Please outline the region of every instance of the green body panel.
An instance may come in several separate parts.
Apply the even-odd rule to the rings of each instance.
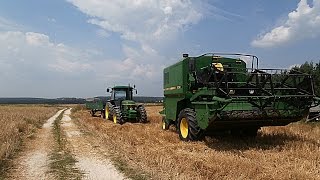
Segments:
[[[129,119],[133,119],[137,118],[137,111],[135,110],[128,110],[127,118]]]
[[[135,101],[129,100],[123,100],[122,103],[123,106],[135,106],[136,105]]]
[[[164,89],[164,94],[167,95],[173,94],[176,96],[180,94],[180,95],[184,95],[186,91],[187,87],[187,83],[186,85],[187,79],[186,80],[187,76],[186,68],[187,64],[185,63],[188,61],[183,61],[176,64],[171,67],[170,71],[167,69],[164,70],[164,84],[165,82]]]
[[[122,103],[122,114],[124,118],[133,119],[137,118],[137,111],[134,109],[136,109],[136,105],[135,101],[129,100],[123,100]]]
[[[178,115],[176,109],[177,111],[178,102],[179,102],[185,98],[179,97],[170,97],[172,98],[167,98],[164,102],[164,107],[165,107],[164,111],[165,113],[166,119],[175,120]]]
[[[198,57],[187,57],[176,63],[164,69],[164,109],[162,113],[168,123],[170,121],[176,122],[178,118],[180,111],[186,108],[194,109],[199,127],[204,130],[215,129],[231,129],[237,127],[258,127],[274,125],[284,125],[299,120],[305,116],[311,105],[314,101],[313,81],[311,76],[300,73],[289,73],[285,71],[281,72],[271,73],[267,70],[254,69],[248,70],[244,61],[239,59],[224,57],[202,55]],[[223,68],[217,68],[221,64]]]

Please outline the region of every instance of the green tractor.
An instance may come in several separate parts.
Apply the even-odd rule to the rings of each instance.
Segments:
[[[213,134],[219,132],[228,132],[235,135],[256,136],[259,129],[264,126],[283,126],[300,120],[306,117],[311,106],[319,104],[319,98],[315,97],[313,77],[311,75],[292,70],[270,69],[258,69],[259,62],[257,56],[242,54],[233,54],[209,53],[196,57],[189,57],[186,53],[183,59],[175,64],[164,69],[164,109],[161,113],[163,117],[162,128],[166,131],[171,125],[175,125],[179,133],[180,139],[186,141],[198,140],[206,134]],[[243,57],[252,61],[251,68],[247,68],[246,62],[240,59]]]
[[[148,122],[147,118],[147,114],[145,109],[143,105],[141,104],[138,105],[134,100],[133,102],[133,93],[134,87],[128,86],[115,86],[110,90],[108,87],[107,92],[111,92],[111,96],[109,101],[107,101],[104,110],[104,118],[111,120],[113,120],[114,123],[118,124],[122,124],[128,121],[135,122],[146,123]]]

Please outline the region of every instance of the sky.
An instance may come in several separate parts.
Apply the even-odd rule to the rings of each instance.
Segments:
[[[68,97],[80,97],[84,98],[107,95],[106,88],[115,85],[135,84],[138,90],[138,96],[163,96],[163,77],[162,73],[164,68],[181,60],[183,53],[187,53],[191,56],[196,56],[210,52],[225,52],[254,54],[260,58],[260,67],[267,68],[288,68],[309,61],[320,62],[320,0],[248,0],[244,1],[232,0],[82,0],[30,0],[26,1],[16,0],[2,0],[0,4],[0,97],[41,97],[45,98]]]

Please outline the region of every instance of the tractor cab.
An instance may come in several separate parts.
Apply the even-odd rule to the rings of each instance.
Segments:
[[[132,101],[133,99],[133,87],[127,86],[116,86],[112,88],[110,101],[115,105],[121,107],[123,101]],[[107,89],[107,92],[109,92],[109,89]]]

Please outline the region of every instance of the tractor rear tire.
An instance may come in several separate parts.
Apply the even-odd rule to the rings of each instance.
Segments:
[[[112,120],[113,116],[112,114],[113,112],[114,106],[109,102],[107,102],[105,107],[104,116],[106,119],[111,120]]]
[[[95,114],[95,111],[93,110],[91,110],[90,113],[93,118]]]
[[[194,110],[189,108],[187,108],[182,110],[181,110],[178,117],[178,130],[180,139],[184,141],[193,141],[200,140],[202,136],[202,131],[198,125],[196,118],[196,114]]]
[[[145,106],[140,106],[137,108],[138,114],[138,121],[141,123],[147,123],[148,122],[147,117],[147,113],[144,107]]]
[[[120,110],[118,107],[114,107],[113,110],[113,114],[112,112],[113,116],[112,114],[112,119],[115,124],[123,124],[124,122],[121,111]]]

